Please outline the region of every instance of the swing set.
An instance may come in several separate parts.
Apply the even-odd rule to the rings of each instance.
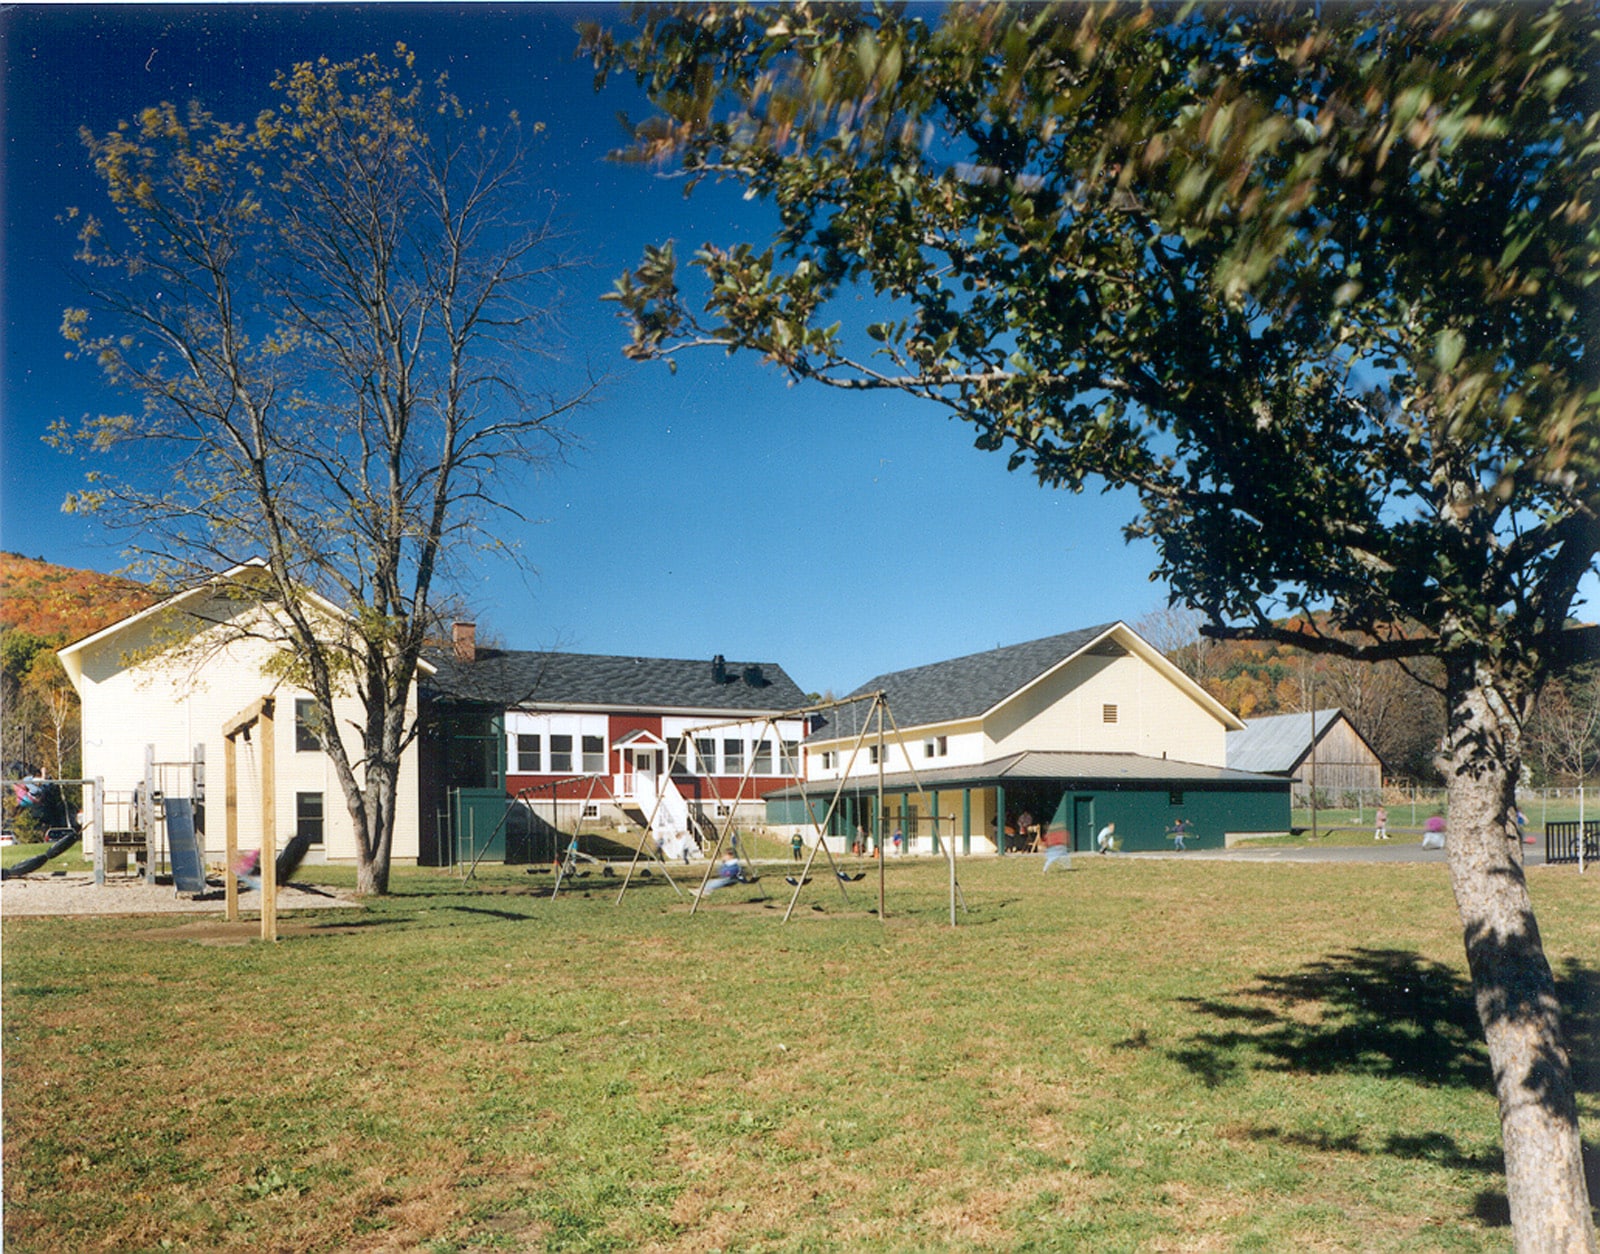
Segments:
[[[846,906],[852,904],[846,885],[865,879],[858,850],[855,870],[847,871],[835,860],[825,835],[838,813],[846,785],[877,716],[878,814],[883,813],[886,722],[892,727],[894,742],[904,747],[904,738],[890,710],[885,692],[880,691],[824,702],[767,717],[757,743],[775,730],[778,721],[806,718],[813,714],[869,703],[829,804],[820,820],[807,788],[803,769],[781,749],[781,761],[800,783],[801,800],[815,838],[799,874],[784,877],[793,888],[782,922],[790,921],[804,887],[811,882],[811,872],[819,850],[823,853]],[[753,753],[739,781],[733,804],[726,805],[727,821],[720,828],[698,890],[693,893],[690,914],[695,914],[712,888],[722,851],[726,846],[742,871],[736,882],[754,883],[759,878],[744,871],[748,862],[735,827],[738,801],[743,799],[756,761]],[[953,840],[940,842],[950,863],[950,925],[957,924],[957,903],[966,908],[956,873]],[[885,870],[881,835],[878,850],[878,918],[886,919]],[[747,725],[748,720],[722,722],[684,731],[684,740],[691,740],[700,733]],[[639,858],[637,851],[619,890],[617,905],[624,899]],[[906,754],[918,796],[927,797],[910,755]],[[714,776],[710,780],[714,801],[721,803]]]
[[[261,940],[277,941],[277,898],[274,718],[275,698],[268,696],[258,699],[224,725],[224,778],[226,921],[239,921],[239,900],[236,866],[238,858],[239,793],[238,744],[243,741],[247,757],[254,759],[252,732],[259,730],[259,769],[255,773],[259,791],[261,906]]]

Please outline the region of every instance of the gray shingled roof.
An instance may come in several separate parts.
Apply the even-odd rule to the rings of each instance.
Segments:
[[[894,723],[903,729],[981,716],[1111,630],[1115,622],[878,676],[855,689],[850,696],[884,691]],[[856,735],[871,706],[864,702],[831,711],[822,739]]]
[[[1303,713],[1276,715],[1247,720],[1244,730],[1227,732],[1226,759],[1230,769],[1266,773],[1288,773],[1309,753],[1312,741],[1312,724],[1314,716],[1317,739],[1321,738],[1341,715],[1341,709],[1317,710],[1313,716]]]
[[[723,680],[715,678],[713,660],[670,659],[546,652],[505,651],[479,648],[476,661],[464,664],[448,654],[429,655],[438,672],[425,685],[434,698],[482,703],[507,708],[523,705],[614,709],[781,712],[804,707],[807,697],[779,666],[773,663],[725,662]]]
[[[927,771],[886,773],[883,782],[886,793],[913,790],[919,785],[931,789],[987,786],[992,784],[1025,781],[1064,783],[1076,787],[1112,787],[1136,784],[1151,786],[1199,788],[1214,787],[1253,789],[1286,787],[1282,778],[1239,770],[1124,753],[1022,751],[976,765],[947,767]],[[853,777],[846,789],[851,792],[870,791],[879,787],[876,774]],[[808,795],[830,794],[838,787],[837,780],[816,780],[803,790]],[[803,792],[797,785],[767,795],[771,798],[799,797]]]

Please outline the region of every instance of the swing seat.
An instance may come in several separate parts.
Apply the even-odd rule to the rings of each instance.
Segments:
[[[792,886],[802,886],[810,882],[811,877],[807,876],[803,878],[792,876],[785,876],[785,882]]]
[[[841,870],[836,873],[840,881],[845,882],[857,882],[865,878],[866,872],[863,871],[852,874]]]

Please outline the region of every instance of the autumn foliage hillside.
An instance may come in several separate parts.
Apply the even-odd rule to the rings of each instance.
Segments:
[[[0,552],[0,630],[19,630],[55,644],[65,644],[99,630],[154,603],[158,596],[144,585],[116,576],[65,567],[11,553]]]

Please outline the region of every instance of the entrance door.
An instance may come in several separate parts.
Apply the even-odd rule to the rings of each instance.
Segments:
[[[1089,852],[1093,850],[1094,828],[1094,799],[1090,797],[1074,797],[1073,802],[1073,848],[1075,852]]]

